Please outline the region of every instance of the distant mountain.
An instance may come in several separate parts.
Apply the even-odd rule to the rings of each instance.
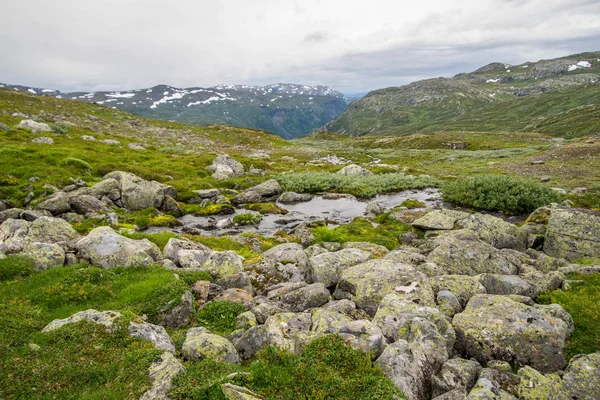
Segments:
[[[377,90],[350,104],[346,111],[319,130],[340,133],[353,136],[372,135],[405,135],[446,131],[524,131],[545,133],[557,136],[566,137],[600,133],[600,52],[590,52],[555,59],[512,65],[501,63],[491,63],[473,72],[459,74],[451,78],[437,78],[419,81],[403,86]]]
[[[224,124],[243,127],[260,129],[274,133],[286,139],[301,137],[329,122],[346,108],[347,100],[343,94],[324,86],[309,86],[293,84],[275,84],[262,87],[241,85],[223,85],[207,88],[177,88],[165,85],[159,85],[151,88],[111,92],[80,92],[64,93],[56,90],[5,84],[0,84],[2,86],[34,94],[91,102],[108,106],[141,116],[200,125]]]

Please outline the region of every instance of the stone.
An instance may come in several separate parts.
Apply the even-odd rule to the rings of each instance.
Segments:
[[[105,213],[109,211],[105,204],[103,203],[95,197],[90,195],[80,195],[82,196],[71,197],[68,201],[71,209],[78,214],[83,215],[93,213]]]
[[[445,393],[459,389],[466,393],[470,391],[475,384],[482,369],[481,365],[477,362],[473,360],[467,360],[457,357],[448,360],[443,365],[441,369],[436,375],[432,377],[432,397],[440,396]]]
[[[338,333],[353,349],[362,351],[371,354],[371,359],[377,359],[382,353],[387,345],[387,342],[379,327],[367,320],[354,320],[356,321],[351,321],[340,327]]]
[[[501,389],[498,383],[485,378],[479,378],[475,385],[466,398],[466,400],[518,400],[509,393]]]
[[[189,361],[200,361],[204,359],[212,359],[221,362],[236,363],[240,363],[240,358],[233,344],[223,337],[213,334],[205,328],[199,327],[187,330],[186,338],[181,351],[184,358]]]
[[[241,273],[243,270],[243,264],[244,258],[233,251],[224,251],[222,252],[213,252],[202,266],[200,269],[210,273],[215,279],[221,279],[233,274]]]
[[[518,391],[519,399],[524,400],[537,400],[541,399],[548,400],[565,400],[570,397],[565,392],[562,379],[556,374],[551,374],[545,375],[530,367],[526,366],[519,369],[518,374],[520,381]]]
[[[45,199],[42,203],[38,204],[36,208],[39,210],[44,210],[49,212],[53,215],[63,214],[71,211],[71,207],[69,203],[69,197],[66,193],[62,192],[58,192]]]
[[[171,260],[176,264],[181,266],[179,261],[179,257],[178,255],[180,250],[192,250],[201,251],[202,254],[206,254],[208,256],[213,250],[199,243],[183,238],[170,238],[164,248],[163,252],[163,256]],[[201,266],[204,262],[197,261]]]
[[[20,214],[20,218],[26,220],[30,222],[32,222],[40,218],[41,217],[50,217],[53,215],[52,214],[45,210],[25,210]]]
[[[32,143],[35,143],[52,145],[54,144],[54,140],[52,138],[48,137],[37,137],[32,140]]]
[[[505,296],[489,295],[476,295],[469,302],[463,312],[454,316],[452,323],[457,335],[456,347],[463,355],[477,359],[481,364],[491,360],[503,360],[518,365],[528,365],[543,372],[553,372],[563,368],[565,363],[562,351],[565,341],[569,334],[569,322],[565,322],[555,310],[548,310],[543,308],[529,306]]]
[[[543,250],[548,255],[558,258],[564,258],[570,261],[583,258],[600,258],[600,213],[588,210],[576,209],[552,208],[549,220]]]
[[[190,250],[182,249],[177,252],[175,257],[177,261],[177,265],[182,268],[201,268],[207,261],[210,255],[214,253],[211,249],[207,250],[202,249],[194,250]]]
[[[146,265],[150,265],[158,261],[162,258],[160,251],[156,245],[147,239],[137,240],[130,239],[120,235],[109,227],[100,227],[94,229],[85,237],[79,240],[74,246],[78,251],[79,257],[88,260],[94,265],[99,267],[108,268],[120,266],[128,267]]]
[[[266,398],[255,393],[246,388],[238,386],[228,383],[221,385],[221,389],[223,394],[227,400],[266,400]]]
[[[264,252],[262,255],[264,262],[273,266],[277,264],[294,264],[301,272],[303,274],[304,280],[308,282],[311,278],[311,264],[302,246],[296,243],[283,243],[285,244],[278,245]]]
[[[256,203],[263,202],[275,201],[282,192],[282,188],[276,180],[271,179],[253,187],[238,195],[234,196],[230,201],[234,204]]]
[[[400,234],[398,238],[400,243],[403,245],[410,245],[414,241],[419,239],[419,237],[417,233],[413,232],[405,232]]]
[[[347,242],[342,245],[342,248],[346,249],[350,249],[350,248],[362,250],[371,253],[374,258],[378,258],[383,257],[389,253],[389,250],[384,246],[373,243],[367,242]]]
[[[363,250],[353,248],[349,248],[334,252],[326,252],[310,258],[310,264],[312,267],[312,275],[315,282],[319,282],[328,287],[336,285],[339,281],[340,272],[354,265],[366,262],[372,258],[371,253]]]
[[[364,310],[370,315],[375,315],[380,302],[388,293],[395,293],[404,298],[428,306],[435,305],[433,292],[424,274],[414,269],[411,265],[399,263],[387,260],[372,260],[348,268],[341,272],[340,281],[334,293],[334,299],[348,299],[356,303],[357,307]]]
[[[215,283],[216,284],[224,289],[234,289],[232,288],[242,289],[251,294],[253,290],[251,282],[247,273],[245,272],[238,272],[240,273],[235,273],[216,280]]]
[[[371,201],[367,206],[365,212],[365,214],[379,215],[385,212],[384,208],[379,202],[375,201]]]
[[[370,171],[364,168],[354,164],[349,164],[337,172],[337,174],[347,176],[370,176],[374,174]]]
[[[24,120],[21,120],[19,124],[15,126],[15,128],[30,131],[35,134],[43,132],[52,132],[52,128],[47,124],[38,122],[28,119]]]
[[[97,183],[91,187],[87,189],[87,192],[98,199],[103,199],[101,198],[106,197],[113,201],[118,201],[121,197],[121,187],[120,182],[113,178],[106,178],[106,176],[103,180]]]
[[[322,283],[316,283],[295,290],[284,295],[281,300],[284,304],[288,304],[290,306],[290,310],[294,312],[299,312],[304,311],[310,308],[316,308],[328,302],[331,298],[329,291],[325,287]]]
[[[245,360],[252,358],[263,348],[268,345],[268,339],[265,326],[263,325],[259,325],[250,328],[234,341],[234,345],[240,357]]]
[[[57,244],[34,242],[28,242],[25,246],[22,254],[27,257],[33,260],[36,270],[44,270],[52,267],[63,266],[66,258],[65,251]]]
[[[314,196],[311,194],[300,193],[290,192],[283,192],[279,197],[277,201],[280,203],[285,204],[291,204],[310,201]]]
[[[10,127],[7,125],[3,123],[0,123],[0,131],[6,131],[10,130]]]
[[[422,217],[416,220],[412,224],[412,226],[422,229],[427,230],[450,230],[454,229],[457,218],[444,212],[444,210],[435,210],[429,212]]]
[[[177,193],[171,186],[154,181],[148,181],[130,173],[119,171],[115,171],[104,176],[104,179],[114,179],[120,184],[121,202],[123,207],[129,210],[134,211],[145,209],[151,207],[162,209],[166,196],[170,196],[176,199]]]
[[[224,180],[243,175],[245,171],[243,165],[226,154],[220,155],[215,158],[210,166],[206,167],[213,172],[213,177],[220,180]]]
[[[302,223],[292,232],[300,242],[301,246],[309,246],[313,244],[316,240],[315,236],[307,223]]]
[[[324,254],[330,252],[326,249],[320,244],[316,244],[310,246],[305,249],[305,252],[309,258],[315,257],[316,256],[322,254]]]
[[[247,330],[255,326],[257,326],[258,323],[255,315],[251,311],[247,311],[240,314],[236,317],[236,322],[235,329],[238,329]]]
[[[145,147],[143,145],[132,143],[130,143],[126,146],[130,149],[135,150],[141,150],[139,151],[145,150]]]
[[[68,324],[76,323],[84,320],[98,324],[103,326],[108,333],[117,330],[116,321],[122,317],[122,315],[115,311],[107,311],[101,312],[94,309],[89,309],[85,311],[78,312],[65,319],[55,319],[43,328],[42,332],[50,332],[59,329]]]
[[[486,289],[481,283],[478,277],[474,276],[454,275],[439,275],[441,276],[430,277],[429,281],[435,294],[437,294],[441,291],[446,290],[454,294],[458,299],[462,308],[464,308],[472,297],[477,294],[486,294]]]
[[[108,145],[119,146],[121,145],[120,141],[113,139],[103,139],[105,140],[100,140],[101,143]]]
[[[79,234],[75,231],[71,225],[63,219],[50,217],[41,217],[33,221],[29,229],[26,239],[27,242],[32,242],[64,244],[73,242],[79,238]]]
[[[26,237],[29,231],[29,229],[32,223],[25,220],[15,219],[9,218],[0,224],[0,252],[8,254],[20,253],[24,249],[26,242]]]
[[[511,275],[484,274],[480,276],[480,280],[484,287],[485,287],[488,294],[501,295],[516,295],[525,296],[533,298],[537,296],[538,292],[535,286],[532,285],[518,276]]]
[[[591,354],[575,356],[570,362],[563,376],[564,387],[566,392],[573,399],[594,399],[600,392],[600,352],[596,352]]]
[[[181,373],[185,373],[186,369],[176,357],[169,352],[165,352],[161,356],[160,360],[152,364],[149,369],[149,379],[151,383],[152,387],[140,397],[140,400],[168,400],[168,393],[172,386],[172,380]]]
[[[447,392],[441,395],[434,398],[431,399],[433,400],[463,400],[466,398],[467,394],[463,389],[456,389],[449,392]]]
[[[154,345],[156,349],[166,351],[175,355],[175,345],[163,326],[154,325],[149,323],[138,323],[131,321],[129,327],[129,333],[131,337],[143,339],[149,341]]]
[[[178,303],[172,300],[161,309],[161,315],[159,319],[159,325],[169,328],[181,328],[186,326],[190,323],[194,310],[194,299],[191,291],[187,291],[182,294]]]
[[[246,291],[241,289],[236,288],[232,288],[224,291],[219,297],[215,298],[215,301],[227,301],[239,303],[248,306],[252,302],[253,298],[252,293]]]
[[[461,220],[460,223],[463,227],[472,231],[483,241],[498,249],[502,249],[507,248],[522,251],[526,251],[527,239],[527,235],[516,226],[491,215],[478,213]]]
[[[452,292],[446,290],[442,290],[437,293],[436,298],[437,308],[448,317],[451,318],[462,310],[462,307],[459,300]]]
[[[342,313],[332,310],[318,308],[312,314],[312,324],[311,331],[325,334],[338,333],[343,326],[351,322],[352,318]]]

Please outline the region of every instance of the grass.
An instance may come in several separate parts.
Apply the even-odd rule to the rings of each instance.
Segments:
[[[23,278],[30,275],[34,272],[35,268],[34,262],[30,259],[22,256],[10,255],[3,259],[0,259],[0,282],[12,280],[19,278]]]
[[[226,375],[239,371],[245,371],[250,375],[238,375],[232,383],[246,387],[271,400],[305,399],[316,400],[384,400],[404,397],[400,391],[384,376],[381,370],[376,364],[372,363],[368,354],[351,349],[338,335],[328,335],[310,343],[299,357],[271,347],[262,351],[254,361],[247,366],[235,366],[206,361],[185,364],[188,372],[175,378],[175,385],[169,394],[172,399],[199,399],[222,400],[226,399],[220,391],[220,385],[228,381]]]
[[[411,189],[419,189],[431,187],[438,187],[441,183],[437,180],[430,177],[418,177],[410,176],[400,173],[390,173],[366,176],[344,176],[333,173],[321,172],[303,172],[299,173],[283,174],[278,176],[277,180],[285,191],[290,191],[302,193],[313,193],[327,191],[331,191],[343,193],[349,193],[359,197],[369,198],[381,193],[388,193]]]
[[[245,225],[255,225],[259,223],[263,217],[259,214],[249,213],[241,213],[235,215],[232,220],[234,224]]]
[[[598,306],[600,303],[600,274],[573,274],[568,277],[575,281],[572,285],[572,289],[565,291],[560,289],[552,292],[543,293],[537,297],[537,302],[544,304],[550,304],[555,303],[560,305],[572,316],[575,326],[575,330],[567,340],[564,350],[565,359],[568,361],[577,354],[589,354],[600,350],[600,310]]]
[[[540,207],[560,200],[560,194],[536,182],[507,176],[495,175],[486,175],[477,177],[458,180],[446,183],[442,188],[443,199],[448,202],[477,209],[492,211],[500,211],[510,214],[521,214],[530,213]]]
[[[236,322],[236,317],[240,314],[246,311],[246,309],[242,304],[229,301],[216,301],[208,304],[196,313],[196,319],[200,325],[206,328],[215,334],[226,336],[234,330]]]
[[[318,227],[311,229],[314,235],[317,243],[330,242],[344,243],[349,242],[370,242],[384,246],[390,250],[395,249],[399,244],[398,236],[402,233],[415,230],[410,225],[399,222],[383,214],[376,219],[381,222],[374,228],[372,222],[364,218],[356,218],[350,223],[335,228],[325,227]]]

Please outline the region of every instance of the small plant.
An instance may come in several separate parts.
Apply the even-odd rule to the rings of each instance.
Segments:
[[[53,123],[49,124],[52,129],[53,132],[58,134],[67,135],[69,132],[69,127],[67,124],[61,123]]]
[[[83,170],[90,170],[92,169],[91,165],[87,162],[78,158],[72,157],[67,157],[60,162],[60,166]]]
[[[401,207],[405,207],[409,209],[420,208],[425,207],[425,203],[417,200],[407,199],[400,204]]]
[[[9,256],[3,259],[0,259],[0,281],[6,281],[25,277],[31,274],[35,270],[34,263],[30,258],[19,256]]]
[[[478,209],[493,211],[500,211],[510,214],[521,214],[530,213],[538,208],[560,200],[560,195],[551,189],[533,181],[500,175],[484,175],[472,178],[468,178],[446,183],[442,188],[442,192],[444,201]]]
[[[260,222],[262,218],[260,214],[248,213],[242,213],[234,216],[232,220],[234,224],[245,225],[255,225],[259,223]]]
[[[230,333],[234,330],[237,316],[246,311],[245,307],[239,303],[228,301],[216,301],[208,304],[204,307],[196,314],[196,318],[199,324],[216,334],[226,335]]]

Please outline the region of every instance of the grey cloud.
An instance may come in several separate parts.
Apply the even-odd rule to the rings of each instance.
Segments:
[[[316,31],[308,33],[305,37],[304,36],[303,42],[308,43],[321,43],[325,42],[329,39],[329,35],[327,32],[323,31]]]

